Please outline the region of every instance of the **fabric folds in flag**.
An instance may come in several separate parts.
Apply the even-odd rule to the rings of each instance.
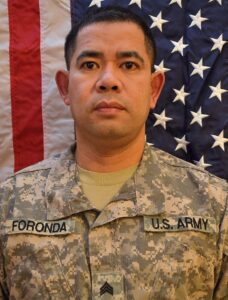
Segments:
[[[166,83],[156,108],[150,112],[147,122],[146,132],[147,140],[155,146],[199,166],[220,177],[228,179],[228,17],[228,2],[224,0],[121,0],[35,0],[31,1],[9,0],[1,0],[0,5],[0,74],[1,87],[0,92],[0,180],[18,170],[63,150],[74,140],[73,124],[68,110],[63,104],[58,94],[54,79],[56,70],[65,67],[63,56],[64,39],[71,26],[81,18],[88,7],[115,5],[127,7],[143,17],[150,27],[155,38],[158,50],[155,65],[157,71],[161,70],[165,73]]]
[[[55,73],[57,69],[65,68],[63,48],[65,37],[71,26],[70,1],[51,0],[47,1],[43,0],[24,1],[18,0],[0,0],[0,80],[1,84],[0,91],[0,181],[14,172],[64,150],[67,145],[73,142],[74,138],[73,122],[67,109],[60,98],[55,82]]]

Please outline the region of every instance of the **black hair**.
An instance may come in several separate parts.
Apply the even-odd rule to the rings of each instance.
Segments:
[[[104,22],[108,22],[112,23],[117,22],[132,22],[139,26],[143,32],[145,37],[145,44],[148,52],[151,58],[151,71],[155,70],[154,69],[153,64],[155,60],[156,52],[156,47],[154,39],[150,29],[144,20],[138,15],[126,8],[115,6],[107,6],[109,7],[96,8],[92,8],[88,9],[86,13],[83,15],[82,19],[73,25],[71,29],[66,38],[65,45],[65,58],[66,64],[68,71],[70,68],[70,62],[75,50],[76,46],[76,42],[77,36],[80,30],[88,25],[95,23]]]

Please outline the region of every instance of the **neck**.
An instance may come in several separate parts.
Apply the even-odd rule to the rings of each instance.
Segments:
[[[145,136],[144,134],[135,139],[127,143],[121,145],[121,143],[115,144],[115,142],[110,143],[106,142],[98,143],[89,141],[88,143],[77,135],[77,141],[76,160],[80,167],[91,171],[98,172],[114,172],[132,166],[137,165],[141,159],[143,153],[145,142]]]

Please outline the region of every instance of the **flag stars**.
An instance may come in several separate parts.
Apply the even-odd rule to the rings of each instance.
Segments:
[[[147,135],[145,133],[145,141],[148,145],[153,146],[154,146],[154,144],[147,141]]]
[[[171,0],[169,4],[170,5],[176,3],[182,8],[182,0]]]
[[[166,123],[172,120],[173,120],[173,119],[166,116],[165,111],[164,109],[163,112],[160,114],[158,114],[154,113],[155,116],[157,120],[156,121],[154,125],[154,127],[160,125],[165,129],[166,129]]]
[[[203,22],[209,19],[207,18],[201,17],[201,11],[200,9],[196,15],[190,15],[190,16],[192,20],[192,21],[189,27],[193,27],[194,25],[198,27],[200,29],[201,29],[202,23]]]
[[[131,3],[130,1],[129,5],[136,4],[141,8],[141,1],[143,0],[131,0]]]
[[[179,41],[175,42],[176,41],[171,41],[174,46],[173,51],[172,49],[172,53],[177,52],[179,52],[183,57],[183,52],[184,48],[185,48],[189,45],[185,44],[184,44],[183,40],[183,36]]]
[[[101,2],[105,0],[92,0],[92,2],[90,3],[89,7],[97,5],[99,7],[101,7]]]
[[[212,40],[214,44],[211,50],[212,50],[212,51],[217,49],[221,52],[223,47],[226,42],[227,44],[227,41],[223,40],[223,35],[221,34],[217,39],[215,38],[211,38],[211,40]]]
[[[159,65],[156,65],[154,66],[156,71],[160,71],[165,73],[171,70],[172,69],[166,68],[165,68],[163,59]]]
[[[161,12],[155,17],[156,16],[151,16],[150,14],[150,16],[153,21],[153,22],[150,28],[152,28],[157,27],[162,33],[162,28],[163,24],[167,23],[168,22],[170,21],[163,19],[162,18]]]
[[[174,90],[176,94],[175,100],[174,98],[173,102],[181,101],[184,105],[185,103],[185,99],[187,95],[188,97],[189,93],[186,93],[184,90],[184,85],[183,85],[180,90],[174,89]]]
[[[224,131],[221,131],[219,135],[215,136],[217,135],[211,135],[215,141],[213,145],[212,144],[212,148],[219,146],[223,151],[225,151],[225,147],[224,144],[228,142],[228,138],[224,138]]]
[[[196,165],[204,169],[211,166],[211,164],[209,164],[205,163],[204,158],[204,157],[203,155],[199,161],[194,161]]]
[[[203,78],[203,71],[209,69],[209,66],[204,66],[203,63],[203,59],[199,59],[201,60],[197,63],[191,63],[191,64],[193,67],[194,68],[191,74],[191,76],[197,74],[202,78]]]
[[[222,0],[209,0],[209,4],[211,2],[217,1],[221,6],[222,4]]]
[[[219,101],[222,101],[222,94],[226,92],[228,92],[228,90],[222,89],[221,86],[221,82],[220,82],[215,86],[209,86],[212,91],[212,92],[209,99],[214,98],[212,97],[217,97]]]
[[[199,110],[196,112],[191,111],[191,113],[193,117],[193,118],[190,124],[191,125],[195,123],[198,123],[202,128],[202,121],[205,117],[206,118],[210,116],[206,114],[202,114],[202,110],[200,107]]]
[[[180,149],[184,150],[187,154],[187,146],[190,142],[187,141],[185,135],[181,138],[176,138],[175,136],[176,143],[177,141],[177,147],[176,145],[175,151],[179,150]]]

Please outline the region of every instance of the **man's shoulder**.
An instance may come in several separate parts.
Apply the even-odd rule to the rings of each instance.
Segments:
[[[27,167],[17,172],[8,178],[0,184],[0,210],[4,213],[1,213],[0,217],[0,221],[5,216],[9,216],[12,209],[16,205],[22,209],[25,202],[26,204],[25,211],[29,205],[37,206],[41,206],[44,199],[45,192],[47,181],[51,172],[55,172],[56,166],[63,164],[62,161],[66,161],[68,158],[66,154],[70,151],[66,151],[60,154],[56,154],[50,157],[33,165]]]
[[[179,177],[184,181],[184,177],[189,178],[193,180],[197,180],[200,182],[207,184],[212,184],[219,185],[226,189],[227,189],[227,181],[209,172],[203,168],[192,163],[184,160],[164,151],[153,146],[149,144],[147,144],[149,151],[149,155],[148,159],[151,160],[151,159],[155,160],[157,165],[164,175],[168,172],[170,176],[174,176]]]
[[[35,164],[29,166],[16,172],[10,176],[0,183],[0,197],[2,193],[2,192],[8,190],[13,190],[16,185],[17,187],[19,182],[24,182],[24,185],[28,186],[33,184],[34,179],[35,180],[40,180],[40,177],[47,177],[49,173],[49,170],[54,166],[58,159],[59,159],[60,155],[55,155],[47,159],[41,161]],[[30,183],[29,185],[27,181],[31,182]]]
[[[31,186],[37,182],[45,181],[48,177],[51,170],[55,168],[57,165],[61,165],[61,162],[67,160],[69,155],[70,149],[60,153],[55,154],[46,159],[22,169],[16,172],[7,178],[2,182],[0,184],[0,197],[1,195],[1,191],[4,190],[9,189],[13,190],[16,187],[29,189],[30,187]]]
[[[147,147],[148,147],[150,153],[153,153],[156,158],[157,162],[179,168],[183,168],[192,169],[200,172],[207,173],[204,169],[190,162],[189,162],[162,150],[152,145],[147,143]]]
[[[152,146],[149,146],[146,155],[144,167],[141,173],[141,190],[146,190],[150,194],[157,194],[157,199],[161,194],[163,199],[165,199],[167,207],[170,205],[174,211],[182,211],[182,215],[187,214],[188,210],[192,211],[196,215],[204,215],[211,216],[216,219],[216,222],[220,222],[224,215],[224,214],[228,213],[227,209],[228,193],[228,185],[226,181],[193,164],[176,157]]]
[[[59,161],[63,160],[72,159],[72,153],[74,145],[71,146],[71,147],[62,152],[51,155],[50,157],[43,160],[27,167],[20,170],[16,172],[10,176],[3,182],[1,182],[0,186],[5,183],[9,182],[15,179],[16,178],[20,177],[33,175],[33,173],[36,173],[36,175],[40,173],[47,172],[55,166]]]
[[[31,173],[39,171],[47,170],[52,168],[60,158],[61,157],[61,153],[60,153],[52,156],[39,162],[22,169],[16,172],[12,177],[22,174]]]

